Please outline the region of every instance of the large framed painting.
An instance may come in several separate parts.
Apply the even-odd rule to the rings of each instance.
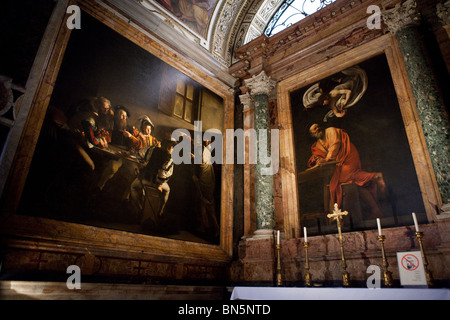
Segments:
[[[6,195],[4,232],[14,235],[61,241],[90,241],[91,245],[116,249],[121,246],[141,247],[143,252],[148,249],[155,255],[208,257],[211,261],[226,261],[231,251],[231,228],[232,214],[229,196],[232,192],[231,166],[208,161],[211,141],[201,141],[203,158],[181,163],[173,161],[173,152],[180,141],[194,136],[194,130],[222,132],[231,126],[233,116],[227,115],[234,100],[227,87],[211,78],[200,68],[196,68],[91,2],[85,2],[81,11],[81,28],[70,31],[63,25],[40,91],[26,128],[16,158],[27,159],[21,168],[16,164]],[[183,129],[184,137],[172,136],[175,129]],[[120,244],[110,243],[113,236]]]
[[[335,203],[341,210],[349,212],[344,219],[344,232],[376,228],[376,218],[380,219],[383,226],[390,227],[412,224],[412,212],[416,213],[422,223],[431,220],[434,208],[428,204],[437,202],[430,193],[428,199],[423,191],[426,186],[433,186],[431,165],[424,159],[423,134],[414,114],[415,106],[411,104],[410,90],[398,59],[398,49],[390,37],[386,36],[351,51],[283,81],[279,84],[278,99],[282,105],[289,103],[289,108],[280,108],[279,116],[282,128],[281,137],[293,146],[281,145],[282,156],[289,157],[296,173],[295,177],[282,174],[282,184],[296,184],[290,191],[282,191],[298,200],[285,209],[287,214],[298,215],[299,224],[289,228],[307,227],[310,234],[336,233],[336,227],[326,216],[334,210]]]
[[[334,203],[338,203],[339,207],[351,213],[346,218],[346,228],[356,230],[368,227],[372,227],[377,218],[383,219],[383,225],[392,226],[407,223],[411,216],[411,212],[417,212],[424,221],[426,217],[419,185],[387,61],[385,55],[380,55],[331,75],[303,88],[292,92],[291,97],[295,146],[297,163],[301,218],[305,226],[312,230],[316,227],[322,232],[335,227],[328,224],[323,214],[332,212]]]

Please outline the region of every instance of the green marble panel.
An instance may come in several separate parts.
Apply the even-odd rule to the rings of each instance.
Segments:
[[[256,230],[265,229],[274,229],[274,210],[273,187],[273,175],[261,175],[261,169],[266,167],[266,165],[262,164],[258,155],[256,166],[255,164],[255,196],[256,218]],[[255,122],[255,127],[257,134],[257,141],[258,153],[260,149],[261,130],[270,130],[270,121],[268,105],[268,97],[264,94],[258,94],[253,97],[255,109],[254,108]],[[270,137],[268,132],[267,134],[267,142],[264,147],[267,147],[267,155],[270,155]]]
[[[439,87],[433,73],[419,34],[417,27],[413,26],[408,26],[396,32],[396,35],[403,55],[405,65],[412,89],[422,127],[436,177],[437,182],[444,204],[450,200],[450,154],[449,117],[446,110]]]

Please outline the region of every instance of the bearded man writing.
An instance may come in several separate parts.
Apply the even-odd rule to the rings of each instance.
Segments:
[[[353,183],[363,188],[360,193],[372,209],[372,217],[382,217],[383,215],[378,206],[376,201],[378,188],[383,193],[385,189],[385,182],[381,172],[366,172],[361,169],[361,164],[358,151],[355,146],[351,143],[348,135],[344,130],[334,127],[330,127],[324,130],[317,124],[313,124],[309,129],[310,135],[318,140],[311,146],[312,155],[308,161],[308,166],[313,167],[322,163],[333,161],[338,161],[334,172],[329,184],[330,194],[331,200],[340,207],[342,203],[342,183]]]

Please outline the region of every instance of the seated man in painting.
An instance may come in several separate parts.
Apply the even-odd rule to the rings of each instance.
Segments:
[[[153,136],[151,134],[153,130],[154,126],[152,122],[148,116],[143,116],[138,119],[138,125],[139,129],[135,126],[132,127],[132,134],[130,134],[131,144],[131,148],[138,153],[141,159],[149,160],[150,155],[150,151],[155,147],[161,147],[160,141]]]
[[[139,118],[137,125],[139,129],[134,125],[131,129],[131,133],[127,134],[127,136],[130,140],[129,145],[133,153],[136,153],[137,158],[139,159],[140,163],[135,163],[127,162],[127,172],[131,179],[130,183],[125,189],[127,190],[124,196],[124,200],[129,202],[130,196],[130,190],[131,184],[134,180],[140,173],[141,169],[145,167],[149,160],[154,149],[162,147],[160,141],[151,135],[152,129],[154,126],[152,122],[148,116],[144,115]]]
[[[126,107],[122,106],[116,106],[114,114],[114,128],[111,134],[111,144],[119,147],[124,149],[124,151],[130,149],[132,141],[131,134],[128,130],[128,118],[130,117],[130,113]],[[125,162],[122,158],[118,157],[119,158],[113,158],[108,160],[106,166],[100,176],[99,180],[97,184],[99,191],[103,190],[107,182],[114,177],[117,172],[123,167]],[[127,195],[126,191],[121,197],[122,199],[126,199]],[[134,169],[130,169],[131,173],[134,174]]]
[[[111,142],[110,135],[112,127],[112,122],[111,105],[109,100],[103,97],[96,97],[98,98],[87,99],[82,101],[74,108],[73,113],[68,122],[68,125],[72,131],[84,137],[90,148],[91,146],[107,147],[107,143]]]
[[[336,168],[329,185],[331,200],[340,207],[342,203],[342,183],[353,183],[359,186],[363,187],[361,195],[371,207],[372,213],[372,217],[384,217],[377,204],[377,189],[379,188],[382,193],[385,189],[385,183],[382,172],[372,173],[361,170],[361,164],[359,154],[357,149],[350,141],[348,134],[343,130],[338,128],[330,127],[324,130],[317,124],[313,124],[309,129],[310,135],[318,140],[311,146],[312,155],[308,162],[308,166],[311,167],[330,161],[338,161]]]
[[[111,118],[113,114],[111,110],[111,104],[109,100],[103,97],[96,97],[98,98],[88,99],[83,101],[75,107],[74,113],[71,117],[68,122],[69,127],[78,139],[80,144],[79,148],[85,147],[89,149],[95,146],[103,148],[106,148],[111,140],[110,132],[112,128],[112,122]],[[95,167],[94,162],[86,152],[83,152],[83,158],[94,171]]]
[[[143,192],[144,186],[152,187],[159,191],[161,196],[161,204],[158,215],[162,216],[164,209],[169,197],[170,189],[168,182],[173,173],[173,162],[171,155],[176,142],[171,140],[164,140],[161,144],[161,148],[155,148],[151,156],[147,165],[143,171],[141,177],[136,178],[131,187],[131,202],[136,215],[139,216],[143,206]]]
[[[95,103],[98,111],[98,115],[97,122],[100,132],[107,142],[111,144],[111,134],[114,128],[114,111],[111,106],[111,102],[105,98],[101,97],[97,98]]]

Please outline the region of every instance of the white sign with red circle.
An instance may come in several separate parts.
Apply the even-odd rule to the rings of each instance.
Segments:
[[[400,280],[402,286],[408,286],[412,285],[417,286],[427,285],[426,277],[421,253],[420,251],[412,251],[408,252],[397,252],[397,258],[399,270]]]

